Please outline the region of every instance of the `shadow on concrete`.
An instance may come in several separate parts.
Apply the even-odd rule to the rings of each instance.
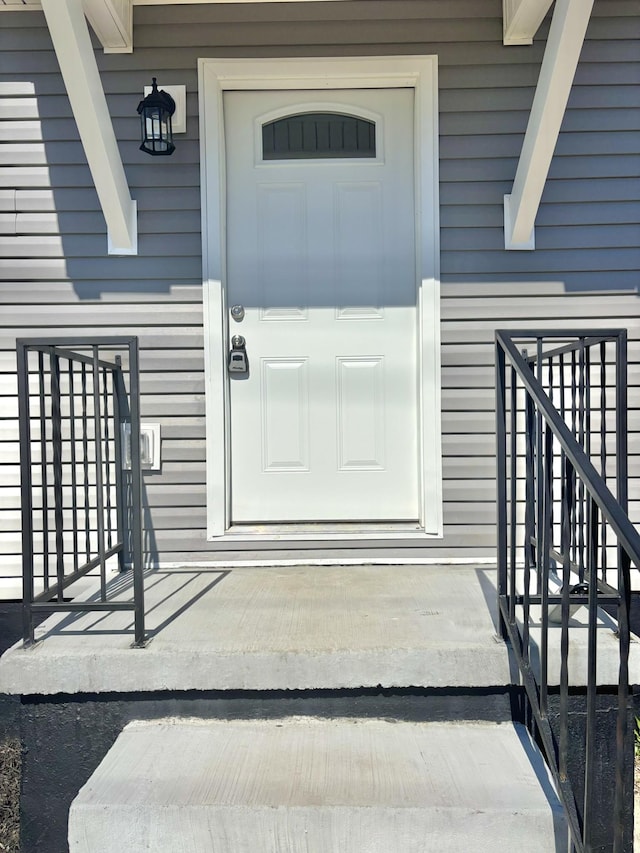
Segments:
[[[174,582],[169,587],[170,591],[164,596],[160,589],[160,598],[155,598],[153,606],[145,609],[146,636],[150,640],[189,610],[196,602],[204,597],[232,572],[228,569],[223,570],[195,568],[188,571],[150,569],[145,571],[145,594],[162,584],[164,579],[172,578]],[[38,641],[60,634],[82,636],[92,632],[104,635],[120,636],[125,633],[134,634],[134,624],[132,620],[125,626],[105,627],[113,623],[113,612],[101,612],[95,614],[95,619],[91,624],[87,624],[87,619],[92,613],[69,613],[62,621],[56,621],[49,631],[38,636]],[[107,585],[107,599],[125,600],[133,596],[133,575],[130,570],[115,576]],[[166,610],[171,600],[177,598],[183,601],[160,622],[149,628],[150,615],[157,611]],[[207,574],[215,574],[214,579],[192,591],[191,588]],[[101,600],[98,591],[86,599],[88,602]],[[175,578],[183,574],[185,579],[176,585]],[[74,629],[79,620],[83,620],[82,628]],[[183,600],[185,592],[192,592],[187,600]]]

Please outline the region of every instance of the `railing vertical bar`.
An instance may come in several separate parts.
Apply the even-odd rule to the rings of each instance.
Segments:
[[[570,548],[571,532],[571,508],[573,500],[573,481],[574,469],[572,464],[563,451],[562,456],[563,460],[562,469],[565,482],[565,497],[562,510],[562,549],[563,561],[561,621],[560,678],[559,763],[560,778],[564,781],[567,777],[569,743],[568,732],[568,705],[569,681],[568,670],[571,566]]]
[[[591,420],[592,406],[591,360],[591,348],[587,347],[585,350],[585,393],[586,397],[585,414],[585,451],[590,460],[591,458],[591,432],[592,424]]]
[[[571,355],[571,422],[572,434],[577,441],[578,431],[578,408],[577,355],[575,350],[572,350]],[[577,506],[575,500],[572,500],[570,513],[571,521],[571,527],[570,548],[571,558],[574,564],[578,562],[577,545]],[[572,493],[575,499],[577,493],[576,486],[576,476],[575,469],[572,469]]]
[[[79,565],[78,540],[78,514],[77,491],[77,469],[76,427],[74,365],[73,359],[69,359],[68,367],[69,397],[70,441],[70,484],[71,494],[72,528],[73,570],[77,572]]]
[[[565,363],[564,352],[559,355],[560,375],[560,412],[562,419],[566,421],[566,388]],[[561,474],[560,479],[560,513],[561,517],[560,524],[560,541],[562,537],[562,508],[564,504],[565,496],[565,489],[566,485],[564,477]]]
[[[517,395],[518,391],[517,384],[517,374],[513,366],[511,370],[510,427],[511,432],[510,437],[510,517],[509,556],[509,579],[508,583],[509,599],[509,620],[514,625],[516,617],[516,584],[517,540]]]
[[[539,410],[536,417],[536,522],[535,540],[536,544],[536,568],[535,587],[536,593],[540,594],[541,579],[543,572],[543,565],[548,556],[542,551],[542,544],[544,521],[544,498],[543,445],[543,424],[542,415]],[[538,337],[536,343],[536,376],[539,382],[543,385],[542,338]]]
[[[507,632],[500,604],[501,597],[509,594],[507,582],[507,466],[506,381],[505,359],[503,350],[497,337],[496,339],[496,362],[495,366],[496,396],[496,467],[497,532],[498,590],[498,608],[499,630],[502,637],[506,640]]]
[[[554,528],[555,480],[553,469],[554,457],[554,442],[553,435],[551,435],[551,460],[548,469],[548,476],[550,481],[549,512],[548,525],[549,523],[549,538],[548,545],[550,549],[553,546],[554,536]],[[549,377],[550,391],[554,405],[556,405],[555,400],[556,396],[555,377],[552,360],[550,358],[549,363]],[[548,564],[550,569],[550,559],[548,559]]]
[[[38,377],[39,399],[39,418],[41,465],[42,513],[43,528],[42,532],[43,548],[43,584],[46,591],[49,587],[49,513],[48,490],[48,462],[46,426],[46,398],[44,376],[44,356],[43,352],[38,352]]]
[[[574,438],[577,438],[578,430],[577,431],[578,421],[578,404],[577,400],[578,394],[577,371],[577,364],[576,351],[572,349],[571,354],[571,430]]]
[[[93,362],[93,404],[95,443],[96,500],[98,556],[100,557],[100,576],[101,600],[106,602],[106,571],[104,525],[104,495],[103,472],[102,439],[102,420],[100,386],[99,349],[95,344],[92,348]]]
[[[524,552],[524,570],[525,584],[535,560],[535,550],[533,544],[535,532],[534,512],[535,508],[534,475],[534,410],[532,401],[525,388],[524,393],[524,427],[525,449],[525,529]],[[527,360],[527,351],[523,349],[522,355]]]
[[[529,661],[529,633],[531,568],[535,565],[535,553],[531,544],[535,536],[534,525],[535,499],[534,468],[534,440],[535,422],[533,402],[529,393],[525,389],[525,420],[526,472],[525,490],[526,494],[525,515],[525,539],[522,608],[523,606],[523,618],[522,641],[524,660]]]
[[[125,555],[126,551],[124,513],[125,501],[125,491],[122,452],[122,410],[120,395],[122,391],[122,358],[118,354],[115,358],[115,367],[112,374],[113,392],[115,461],[117,537],[121,548],[118,554],[119,571],[125,571]]]
[[[579,581],[584,582],[585,562],[585,539],[584,535],[585,513],[585,491],[584,484],[581,479],[578,480],[577,511],[578,539],[577,545]],[[579,373],[578,396],[578,441],[581,447],[585,447],[585,354],[584,337],[580,337],[581,346],[579,352]]]
[[[565,366],[564,352],[559,355],[560,397],[560,401],[559,410],[564,420],[565,419],[566,413],[566,389]]]
[[[618,620],[618,631],[620,650],[616,760],[616,782],[614,806],[614,853],[622,853],[626,840],[624,836],[625,820],[626,768],[631,752],[630,735],[629,678],[630,628],[631,586],[630,573],[631,562],[628,552],[618,544],[618,573],[617,584],[619,592]],[[620,331],[615,341],[616,365],[615,379],[616,397],[615,403],[616,443],[616,497],[624,512],[628,513],[627,380],[627,331]]]
[[[617,500],[624,512],[628,514],[628,424],[627,375],[627,331],[620,331],[616,339],[616,369],[615,373],[616,389],[615,435],[616,441],[616,478]]]
[[[113,543],[112,525],[111,474],[111,448],[110,421],[108,383],[108,372],[106,368],[102,368],[103,405],[105,459],[104,457],[105,479],[106,505],[106,520],[107,548],[111,550]]]
[[[606,414],[606,405],[607,401],[606,386],[606,343],[601,341],[600,348],[600,451],[601,475],[604,481],[608,484],[607,469],[607,453],[606,444],[607,434],[606,425],[607,421]],[[607,544],[607,526],[604,518],[601,527],[601,557],[600,566],[601,578],[606,582],[608,565]]]
[[[87,366],[83,361],[81,368],[81,407],[83,476],[84,515],[85,527],[85,542],[86,562],[90,561],[91,551],[90,506],[89,450],[89,439],[88,430],[89,426],[88,409]]]
[[[137,645],[143,645],[145,640],[144,609],[144,583],[142,549],[142,485],[140,435],[140,399],[139,376],[139,354],[137,338],[133,338],[129,345],[130,406],[131,414],[131,439],[132,511],[133,529],[132,533],[135,615],[135,641]]]
[[[22,580],[23,596],[22,614],[23,622],[23,642],[27,645],[34,643],[34,630],[32,605],[34,597],[34,548],[33,525],[33,495],[30,398],[29,375],[29,352],[25,343],[17,342],[17,374],[19,409],[20,469],[21,491],[21,520],[22,566],[23,576]]]
[[[631,752],[631,745],[629,736],[631,711],[629,704],[629,667],[630,633],[629,618],[631,599],[630,558],[625,549],[619,544],[618,549],[619,583],[618,630],[620,652],[618,692],[618,708],[616,734],[616,774],[614,804],[614,836],[613,853],[623,853],[625,846],[625,830],[626,768]]]
[[[584,779],[584,796],[583,819],[585,849],[590,852],[592,848],[592,824],[591,815],[595,806],[596,782],[597,771],[596,766],[596,714],[598,598],[597,582],[595,582],[597,553],[597,531],[599,510],[592,498],[587,514],[589,526],[587,532],[588,547],[587,552],[587,571],[590,582],[588,588],[588,642],[587,665],[586,732]]]
[[[592,451],[591,432],[592,424],[591,420],[592,404],[591,365],[590,347],[585,347],[585,396],[586,400],[585,409],[585,451],[588,458],[592,461]],[[592,501],[588,500],[586,504],[586,525],[588,533],[588,539],[586,545],[587,549],[592,548],[593,544],[590,536],[590,532],[592,528],[591,512],[594,505]],[[596,548],[593,555],[593,561],[589,572],[594,572],[590,575],[590,579],[595,579],[597,571],[597,541]],[[585,488],[585,501],[587,493]]]
[[[50,357],[50,374],[52,450],[54,504],[55,541],[56,553],[56,575],[58,587],[58,601],[63,601],[64,593],[64,527],[62,481],[63,477],[62,448],[62,422],[60,380],[60,368],[59,357],[53,353]]]
[[[550,561],[549,556],[550,550],[552,489],[553,475],[553,435],[550,428],[547,424],[545,430],[545,445],[544,458],[545,462],[544,477],[544,506],[541,550],[544,555],[542,563],[541,604],[541,640],[540,663],[541,672],[540,677],[540,707],[542,715],[546,717],[548,712],[548,657],[549,635],[549,575]]]

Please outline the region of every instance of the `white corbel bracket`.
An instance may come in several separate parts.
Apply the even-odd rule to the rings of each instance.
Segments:
[[[534,249],[534,225],[569,97],[592,9],[594,0],[556,0],[551,26],[511,194],[504,197],[505,225],[505,250]]]
[[[81,0],[42,0],[42,6],[92,177],[107,225],[109,255],[137,255],[137,230],[136,205],[131,197],[101,80]]]
[[[525,45],[532,44],[534,36],[551,6],[553,0],[503,0],[503,44],[508,45]]]
[[[105,53],[131,53],[133,49],[133,15],[132,0],[82,0],[85,14],[102,45]]]

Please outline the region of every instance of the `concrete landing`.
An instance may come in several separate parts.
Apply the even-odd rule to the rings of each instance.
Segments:
[[[280,568],[187,568],[148,571],[145,582],[148,643],[145,649],[134,649],[132,618],[126,613],[60,615],[48,619],[36,630],[37,644],[28,650],[17,646],[0,657],[0,694],[39,694],[184,690],[287,690],[377,687],[467,688],[505,686],[520,680],[503,642],[496,637],[495,570],[461,566],[301,566]],[[619,660],[615,624],[604,614],[598,629],[598,675],[600,684],[617,684]],[[570,645],[570,682],[575,685],[585,684],[587,633],[579,612],[573,620]],[[560,628],[551,635],[549,672],[551,683],[558,683]],[[131,599],[130,574],[115,576],[111,583],[117,598]],[[640,643],[633,640],[630,661],[631,683],[640,683]],[[532,612],[532,659],[535,667],[538,629]]]
[[[395,723],[378,720],[331,720],[288,718],[277,721],[197,721],[169,720],[129,724],[72,804],[69,820],[70,853],[204,853],[470,853],[517,850],[521,853],[567,853],[567,828],[540,754],[521,725],[476,723]]]
[[[384,687],[479,687],[511,684],[515,677],[504,644],[496,638],[494,570],[470,567],[402,566],[299,566],[280,568],[189,568],[149,571],[145,583],[149,646],[133,650],[132,617],[125,613],[54,616],[37,628],[37,645],[29,650],[15,647],[0,658],[0,692],[26,694],[176,690],[290,689]],[[113,579],[120,597],[130,599],[129,574]]]

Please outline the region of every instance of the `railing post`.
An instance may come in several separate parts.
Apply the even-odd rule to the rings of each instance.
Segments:
[[[144,578],[142,532],[142,488],[140,434],[140,406],[138,341],[136,337],[129,343],[131,432],[131,475],[132,525],[133,575],[135,610],[135,645],[142,646],[145,641],[144,610]]]
[[[631,597],[630,558],[625,549],[618,545],[618,587],[619,591],[618,626],[620,657],[616,758],[616,785],[614,807],[614,823],[616,835],[614,843],[614,853],[623,853],[625,840],[624,835],[625,825],[624,816],[626,783],[631,774],[626,772],[627,762],[632,753],[631,734],[633,717],[630,713],[629,702],[629,673],[630,627],[629,622]],[[627,333],[622,329],[616,339],[616,480],[617,500],[624,512],[628,511],[627,409]]]
[[[98,554],[100,558],[101,597],[102,601],[106,601],[106,572],[104,526],[104,492],[103,473],[101,403],[100,384],[99,353],[98,347],[94,345],[92,349],[93,356],[92,371],[93,409],[95,445],[95,469],[96,481],[97,523]]]
[[[497,468],[497,522],[498,608],[499,632],[503,639],[507,638],[508,634],[502,613],[501,601],[507,594],[507,493],[506,470],[506,371],[505,354],[500,344],[499,336],[496,336],[495,355],[496,385],[496,446]],[[516,511],[512,506],[511,511]]]
[[[607,406],[606,383],[606,345],[604,341],[600,343],[600,459],[601,475],[607,486],[609,482],[607,474],[607,448],[606,444],[607,432]],[[604,517],[601,526],[601,555],[600,572],[602,580],[606,582],[608,577],[607,528]]]
[[[123,397],[122,360],[120,355],[115,356],[115,367],[112,372],[112,382],[114,402],[114,435],[116,482],[116,519],[118,540],[122,543],[122,547],[118,554],[119,572],[125,571],[126,558],[126,542],[125,515],[124,508],[126,504],[126,495],[123,470],[122,435],[122,407],[125,402]]]
[[[517,467],[517,403],[518,389],[517,374],[515,369],[511,367],[510,399],[511,403],[510,408],[511,413],[510,424],[510,465],[509,476],[510,480],[509,499],[509,505],[511,509],[509,521],[509,561],[507,586],[508,592],[508,618],[511,624],[515,624],[516,618],[517,563],[517,478],[518,474]]]
[[[561,550],[563,558],[562,575],[562,583],[560,657],[560,683],[559,758],[559,770],[561,779],[567,779],[568,750],[569,656],[569,635],[571,572],[571,538],[572,526],[571,513],[574,497],[574,466],[563,452],[562,457],[562,474],[565,484],[561,518],[562,531]]]
[[[42,498],[42,530],[43,552],[43,586],[46,591],[49,587],[49,542],[48,461],[46,431],[47,427],[46,408],[46,395],[44,377],[44,355],[41,349],[38,353],[38,386],[39,418],[40,462]]]
[[[621,330],[618,334],[616,340],[616,476],[617,500],[624,512],[628,513],[628,455],[627,380],[627,330]]]
[[[75,394],[74,377],[74,362],[70,357],[68,370],[69,392],[70,458],[71,477],[70,475],[72,515],[72,547],[73,553],[72,557],[74,573],[79,569],[78,548],[79,541],[78,532],[78,512],[77,489],[77,474],[76,465],[77,461],[76,432]]]
[[[548,603],[549,589],[550,553],[552,541],[551,520],[551,513],[553,497],[553,436],[549,426],[545,424],[544,458],[543,523],[541,541],[541,550],[544,556],[542,563],[541,608],[540,689],[540,704],[542,716],[546,717],[548,712],[548,643],[549,609]]]
[[[21,521],[23,603],[22,607],[23,625],[23,643],[28,646],[34,642],[34,631],[32,606],[34,597],[34,555],[33,522],[32,481],[31,425],[29,385],[29,370],[28,347],[21,341],[17,341],[17,372],[19,415],[20,465],[21,495]]]
[[[596,714],[597,686],[596,682],[597,666],[597,628],[598,594],[596,578],[598,508],[591,498],[587,515],[591,526],[587,531],[587,572],[589,579],[588,606],[589,614],[587,630],[588,630],[586,724],[583,817],[585,850],[590,851],[593,840],[591,815],[597,790],[597,781],[595,769],[596,747]]]
[[[524,423],[525,453],[525,515],[524,560],[525,586],[528,590],[529,574],[531,567],[535,565],[535,549],[532,543],[535,538],[535,481],[534,466],[535,446],[534,439],[535,429],[534,406],[530,394],[525,389]],[[528,351],[524,350],[522,355],[526,357]]]
[[[542,414],[538,411],[536,418],[536,449],[535,454],[536,458],[535,475],[536,499],[536,530],[535,534],[536,548],[536,593],[540,595],[541,587],[541,579],[544,563],[548,561],[548,555],[543,552],[544,520],[544,480],[543,423]],[[536,343],[536,363],[535,374],[538,380],[542,385],[543,357],[542,337],[538,337]]]
[[[87,562],[90,558],[91,548],[90,513],[89,468],[88,461],[89,457],[88,448],[88,402],[87,379],[87,365],[83,361],[81,372],[81,413],[82,435],[82,454],[84,514],[85,553]]]
[[[60,380],[60,365],[58,356],[52,352],[49,357],[51,381],[51,414],[54,502],[55,535],[56,551],[56,575],[58,586],[58,600],[62,602],[64,594],[64,528],[62,482],[62,422]]]
[[[618,629],[620,652],[618,695],[618,713],[616,733],[616,772],[614,806],[614,840],[613,853],[623,853],[625,849],[625,831],[627,824],[625,820],[625,803],[627,795],[627,781],[632,779],[632,774],[627,772],[628,763],[631,759],[632,753],[631,733],[633,716],[629,704],[629,667],[630,633],[629,619],[630,605],[630,558],[625,549],[619,545],[618,550],[620,603],[618,609]],[[629,828],[628,835],[633,832]]]

